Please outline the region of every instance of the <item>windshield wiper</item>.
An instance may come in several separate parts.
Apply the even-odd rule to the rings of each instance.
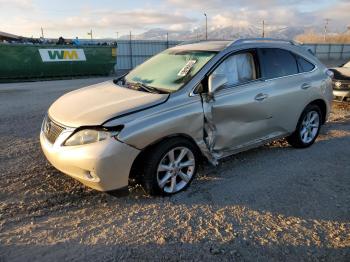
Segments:
[[[144,91],[152,93],[165,94],[169,93],[169,92],[162,90],[156,88],[145,84],[141,82],[134,82],[134,83],[127,81],[124,77],[124,82],[123,86],[126,87],[134,89],[142,89]]]
[[[130,84],[136,86],[138,88],[140,88],[148,92],[160,94],[166,94],[170,93],[164,90],[161,90],[157,88],[150,86],[140,82],[135,82],[137,83]]]
[[[160,90],[156,89],[157,88],[152,87],[140,82],[138,82],[134,84],[135,86],[140,88],[148,92],[153,93],[161,93]]]

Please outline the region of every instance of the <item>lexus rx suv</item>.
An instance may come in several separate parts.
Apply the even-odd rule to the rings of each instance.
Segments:
[[[90,187],[102,191],[110,191],[128,186],[130,179],[138,179],[149,194],[171,195],[186,189],[195,176],[202,156],[215,165],[224,157],[285,137],[292,147],[305,148],[311,146],[317,137],[321,127],[326,121],[330,111],[332,98],[332,73],[314,56],[303,47],[291,41],[268,39],[241,39],[236,41],[207,41],[176,46],[156,55],[120,78],[90,86],[65,94],[51,105],[43,122],[40,136],[41,146],[46,157],[57,169]]]

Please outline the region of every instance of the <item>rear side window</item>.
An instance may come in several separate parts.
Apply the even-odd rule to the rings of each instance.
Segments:
[[[299,72],[308,72],[312,71],[315,67],[314,65],[306,60],[300,56],[296,55],[297,63],[298,61]]]
[[[260,49],[260,61],[262,68],[263,78],[268,79],[286,76],[296,74],[298,73],[298,68],[296,60],[293,54],[288,51],[282,49],[268,48]]]

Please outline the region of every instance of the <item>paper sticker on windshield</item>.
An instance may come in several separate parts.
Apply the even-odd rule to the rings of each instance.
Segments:
[[[182,76],[182,77],[186,76],[193,66],[197,61],[195,60],[189,60],[183,68],[179,71],[178,76]]]

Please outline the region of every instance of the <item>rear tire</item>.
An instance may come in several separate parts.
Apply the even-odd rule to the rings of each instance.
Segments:
[[[315,141],[319,133],[322,121],[322,114],[320,109],[317,105],[311,104],[306,107],[302,113],[299,119],[296,129],[287,139],[288,143],[292,146],[296,148],[305,148],[311,146]]]
[[[184,138],[172,138],[154,147],[149,153],[150,154],[146,161],[143,180],[143,185],[146,192],[151,195],[172,195],[180,192],[184,190],[189,186],[197,171],[200,158],[200,153],[197,147],[190,141]]]

